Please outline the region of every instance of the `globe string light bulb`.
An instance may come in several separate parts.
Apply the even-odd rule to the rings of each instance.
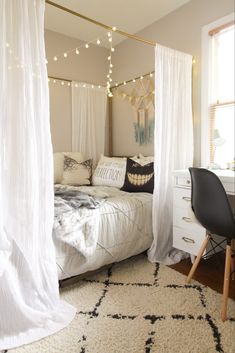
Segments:
[[[79,52],[80,53],[78,49],[76,48],[75,52],[77,56],[78,54],[79,56]]]

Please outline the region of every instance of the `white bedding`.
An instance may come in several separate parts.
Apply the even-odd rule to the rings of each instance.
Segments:
[[[75,248],[67,244],[61,239],[54,238],[59,279],[63,279],[93,270],[97,269],[104,265],[114,262],[119,261],[144,251],[149,248],[152,242],[152,194],[144,193],[128,193],[113,187],[95,186],[80,186],[79,190],[87,193],[92,196],[105,198],[105,202],[98,208],[93,210],[89,210],[89,212],[95,212],[98,223],[98,236],[95,251],[88,256],[85,256]]]

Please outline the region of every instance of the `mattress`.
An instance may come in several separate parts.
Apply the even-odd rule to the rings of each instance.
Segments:
[[[146,193],[128,193],[112,187],[96,186],[80,186],[79,190],[93,196],[106,199],[99,208],[95,210],[98,223],[98,237],[94,252],[88,256],[85,256],[75,248],[58,239],[53,236],[56,252],[56,260],[58,271],[58,276],[60,280],[64,279],[97,269],[105,265],[122,260],[142,252],[149,248],[153,240],[152,229],[152,194]]]

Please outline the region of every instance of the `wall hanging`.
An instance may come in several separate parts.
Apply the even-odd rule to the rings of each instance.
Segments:
[[[133,109],[134,113],[133,115],[134,119],[134,127],[135,141],[140,145],[145,145],[150,143],[153,141],[154,131],[154,81],[150,78],[143,78],[132,82],[134,82],[134,86],[130,94],[128,94],[118,88],[115,91],[115,95],[119,97],[124,100],[127,100],[131,105]]]

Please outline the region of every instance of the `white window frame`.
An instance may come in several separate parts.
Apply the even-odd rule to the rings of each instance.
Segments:
[[[211,63],[212,47],[212,38],[208,32],[218,27],[230,22],[234,20],[235,13],[234,12],[226,16],[203,27],[202,28],[201,38],[202,44],[202,51],[201,80],[201,167],[208,167],[210,162],[209,147],[209,106],[211,103],[211,92],[210,90],[211,74],[212,76],[210,64]]]

